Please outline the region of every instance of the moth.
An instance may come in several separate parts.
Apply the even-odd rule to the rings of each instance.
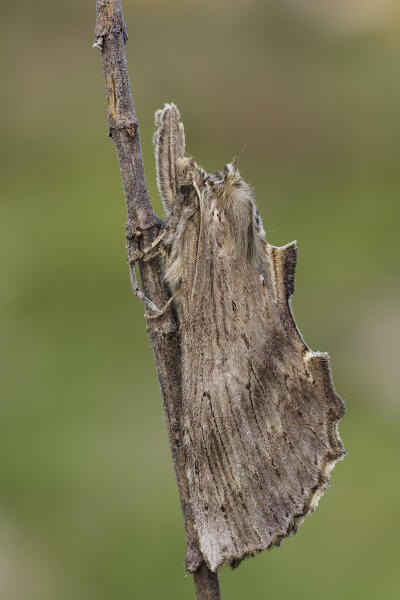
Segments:
[[[182,362],[182,417],[185,469],[200,549],[209,568],[214,572],[227,562],[235,566],[245,557],[280,544],[281,540],[296,530],[308,513],[313,512],[321,496],[328,487],[330,471],[345,452],[336,427],[344,414],[344,404],[333,387],[328,354],[310,351],[302,338],[290,309],[289,298],[293,294],[297,253],[296,242],[277,248],[266,242],[263,226],[250,186],[241,177],[235,159],[221,171],[208,174],[191,158],[185,156],[185,136],[178,109],[171,103],[155,114],[156,131],[154,138],[158,185],[166,215],[160,234],[151,247],[141,253],[140,258],[150,260],[162,251],[165,278],[179,307]]]

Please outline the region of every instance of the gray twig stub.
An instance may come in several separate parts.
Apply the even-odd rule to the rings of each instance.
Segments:
[[[237,566],[243,558],[279,544],[282,539],[296,530],[307,514],[314,510],[320,497],[328,487],[329,472],[345,452],[336,428],[344,413],[344,404],[333,388],[328,354],[312,352],[305,344],[296,326],[288,300],[293,292],[297,251],[295,242],[279,248],[265,242],[263,226],[250,188],[240,175],[236,160],[226,166],[223,171],[208,174],[191,158],[186,157],[184,131],[177,108],[172,103],[156,113],[155,149],[158,184],[166,212],[163,239],[159,242],[163,249],[165,277],[178,300],[181,328],[182,368],[182,418],[185,472],[200,549],[209,568],[214,572],[225,563]]]

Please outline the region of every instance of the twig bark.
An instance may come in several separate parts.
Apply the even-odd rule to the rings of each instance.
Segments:
[[[128,213],[127,234],[127,259],[134,258],[136,240],[139,234],[139,247],[147,247],[157,236],[161,222],[154,214],[151,203],[145,176],[138,125],[130,91],[124,48],[127,38],[120,0],[96,0],[96,10],[95,47],[101,51],[107,93],[109,133],[115,143],[121,174]],[[171,306],[159,318],[147,320],[147,329],[153,349],[162,395],[173,461],[185,524],[187,549],[186,560],[186,570],[193,573],[197,600],[221,600],[217,573],[212,573],[203,560],[194,528],[186,478],[183,468],[184,462],[181,423],[180,349],[176,316]],[[139,270],[143,288],[141,300],[151,299],[157,307],[165,306],[169,296],[157,261],[139,262]],[[132,286],[135,294],[140,296],[141,292],[137,285],[135,267],[133,262],[129,267]]]

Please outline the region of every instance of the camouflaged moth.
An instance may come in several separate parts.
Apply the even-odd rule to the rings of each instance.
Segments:
[[[289,298],[293,294],[297,251],[296,242],[277,248],[266,242],[262,222],[250,187],[242,178],[234,160],[223,171],[208,174],[191,158],[185,157],[185,136],[178,109],[172,103],[156,113],[155,149],[158,185],[167,216],[158,239],[138,257],[148,260],[162,252],[165,277],[179,309],[182,358],[182,421],[186,474],[200,549],[209,568],[214,572],[226,562],[235,566],[245,557],[279,544],[282,538],[295,531],[328,487],[330,470],[345,453],[336,426],[344,414],[344,404],[333,388],[328,354],[311,351],[301,337],[290,309]]]

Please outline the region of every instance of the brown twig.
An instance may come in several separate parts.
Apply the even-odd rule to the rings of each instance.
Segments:
[[[109,132],[116,147],[126,201],[128,218],[127,229],[127,250],[132,288],[150,310],[165,306],[169,298],[157,261],[138,261],[143,290],[137,285],[134,259],[136,242],[139,233],[139,244],[141,248],[149,246],[157,236],[161,221],[154,215],[145,177],[138,125],[130,91],[124,48],[127,38],[120,0],[96,0],[96,10],[95,47],[101,51],[107,93]],[[163,400],[173,461],[185,524],[187,549],[186,569],[193,573],[198,600],[221,600],[217,573],[212,573],[205,564],[199,548],[193,522],[186,478],[183,468],[184,462],[181,424],[180,420],[181,412],[180,349],[177,333],[177,320],[172,307],[166,310],[157,318],[147,320],[147,329],[153,349]]]

